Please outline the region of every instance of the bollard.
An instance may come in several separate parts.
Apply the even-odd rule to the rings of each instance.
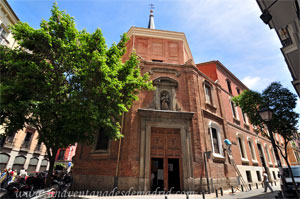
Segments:
[[[242,184],[241,187],[242,192],[244,192],[244,188]]]
[[[215,188],[216,198],[218,198],[218,190],[216,189]]]
[[[251,192],[252,189],[251,184],[249,184],[249,188]]]
[[[232,185],[231,187],[232,191],[232,193],[234,193],[234,189]]]
[[[256,187],[258,190],[258,183],[256,183]]]
[[[220,190],[221,196],[223,196],[223,189],[221,187]]]
[[[189,196],[187,192],[186,193],[186,199],[189,199]]]
[[[205,193],[206,192],[202,191],[202,195],[203,199],[205,199]]]

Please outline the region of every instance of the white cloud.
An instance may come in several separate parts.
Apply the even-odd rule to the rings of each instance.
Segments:
[[[264,89],[271,83],[271,80],[267,78],[263,78],[256,76],[257,77],[247,76],[243,78],[242,81],[249,89],[261,92]]]
[[[257,27],[257,22],[259,22],[261,27],[267,29],[264,24],[260,21],[259,16],[260,11],[256,2],[254,1],[228,0],[187,0],[182,3],[183,8],[178,11],[178,14],[181,15],[183,24],[196,32],[200,33],[202,35],[209,34],[212,40],[225,41],[230,44],[239,45],[240,47],[244,47],[244,42],[249,43],[255,43],[256,40],[247,40],[251,37],[255,37],[260,36]],[[256,20],[251,20],[255,17],[259,18]]]

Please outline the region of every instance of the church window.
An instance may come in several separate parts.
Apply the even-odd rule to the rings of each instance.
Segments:
[[[219,145],[218,140],[217,130],[215,128],[211,128],[211,131],[213,140],[213,144],[214,152],[216,153],[220,153]]]
[[[208,103],[212,105],[213,104],[212,101],[212,97],[211,86],[207,84],[204,84],[205,94],[206,99],[206,103]]]
[[[242,159],[247,160],[247,158],[244,144],[244,140],[242,139],[244,139],[242,135],[239,134],[237,138],[238,140],[239,147]]]
[[[236,106],[234,102],[232,101],[230,101],[233,115],[234,118],[238,119],[237,111],[236,110]]]
[[[232,94],[231,81],[230,80],[226,80],[228,89],[228,91],[231,95]]]
[[[238,96],[240,93],[240,89],[238,88],[236,88]]]
[[[242,111],[243,120],[245,124],[248,124],[248,121],[247,114]]]
[[[223,157],[222,143],[221,140],[220,130],[219,126],[215,123],[214,122],[210,122],[209,127],[209,131],[211,139],[212,149],[213,155],[219,157]]]
[[[251,155],[252,159],[252,160],[256,160],[256,157],[252,142],[251,140],[248,140],[248,143]]]
[[[95,150],[108,150],[109,142],[109,136],[105,134],[105,132],[104,128],[101,127],[98,132],[97,136],[96,147],[95,145]]]

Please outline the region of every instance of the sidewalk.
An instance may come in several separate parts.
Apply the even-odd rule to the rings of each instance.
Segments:
[[[247,192],[243,192],[239,191],[233,194],[230,192],[224,193],[224,196],[220,196],[220,193],[218,198],[227,199],[238,199],[242,198],[253,199],[261,198],[262,199],[266,199],[270,198],[274,199],[280,190],[280,184],[275,185],[277,186],[272,186],[272,188],[274,191],[272,194],[269,189],[266,194],[265,192],[264,194],[264,188],[259,187],[259,189],[256,189],[256,187],[252,188],[252,190]],[[210,194],[205,197],[205,199],[217,198],[215,194]]]
[[[264,193],[264,189],[260,186],[257,190],[255,186],[251,191],[245,192],[238,191],[233,194],[232,195],[231,190],[225,190],[223,195],[222,197],[219,191],[218,198],[225,199],[240,199],[244,198],[251,199],[274,199],[280,190],[280,186],[278,183],[277,186],[272,187],[274,191],[272,194],[268,189],[268,193]],[[89,196],[71,197],[74,199],[124,199],[176,199],[203,199],[203,196],[198,194],[188,195],[188,196],[184,194],[171,194],[167,195],[138,195],[116,196]],[[205,194],[205,199],[217,199],[215,192],[210,194]]]

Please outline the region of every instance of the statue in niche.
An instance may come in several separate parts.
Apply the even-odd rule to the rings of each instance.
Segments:
[[[170,110],[170,97],[168,92],[163,92],[161,95],[160,100],[161,106],[161,110]]]

